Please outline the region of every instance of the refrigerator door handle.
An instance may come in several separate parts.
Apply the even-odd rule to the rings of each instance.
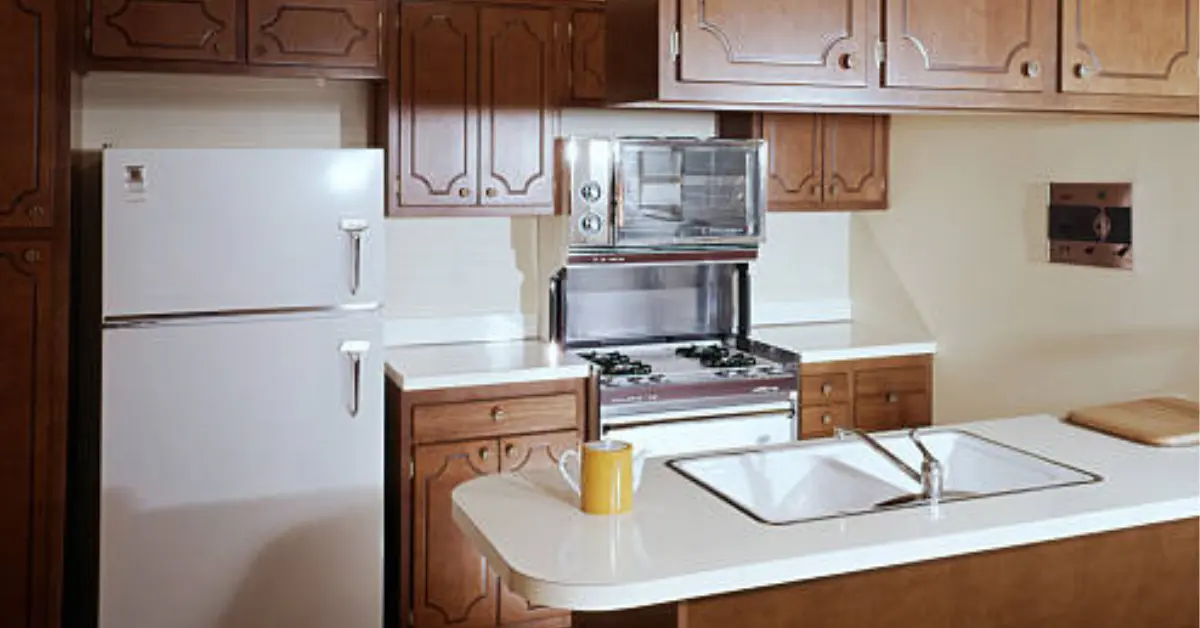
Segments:
[[[349,410],[351,417],[356,417],[359,412],[361,396],[362,364],[363,356],[370,348],[370,343],[366,341],[347,341],[342,344],[340,349],[343,354],[349,357],[351,366],[352,389]]]
[[[340,228],[350,236],[353,249],[352,269],[350,293],[353,296],[357,294],[361,286],[362,264],[362,239],[369,226],[366,220],[358,219],[342,219]]]

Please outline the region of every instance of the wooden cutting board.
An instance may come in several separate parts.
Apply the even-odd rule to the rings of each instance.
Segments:
[[[1160,397],[1072,410],[1067,417],[1068,421],[1103,432],[1138,442],[1156,446],[1191,446],[1200,444],[1200,405],[1188,400],[1169,397]]]

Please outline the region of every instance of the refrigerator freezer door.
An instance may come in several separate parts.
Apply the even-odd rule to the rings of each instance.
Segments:
[[[382,152],[375,150],[107,150],[103,157],[103,316],[112,317],[330,307],[348,303],[382,303],[384,170]]]
[[[337,626],[341,628],[379,628],[382,620],[384,431],[381,326],[377,313],[361,313],[349,316],[241,317],[104,331],[100,539],[100,628],[209,628],[215,626]]]

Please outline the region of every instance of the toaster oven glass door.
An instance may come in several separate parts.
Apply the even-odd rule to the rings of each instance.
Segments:
[[[764,200],[761,156],[761,144],[753,142],[707,142],[636,141],[620,143],[614,223],[616,246],[722,245],[752,245],[761,241]]]

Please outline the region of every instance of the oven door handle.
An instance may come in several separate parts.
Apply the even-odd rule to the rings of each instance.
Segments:
[[[781,410],[726,414],[714,414],[685,418],[666,420],[653,420],[641,422],[630,422],[604,425],[602,419],[601,434],[603,436],[614,430],[623,430],[653,427],[682,426],[702,423],[776,418],[794,420],[796,416],[794,410]]]

